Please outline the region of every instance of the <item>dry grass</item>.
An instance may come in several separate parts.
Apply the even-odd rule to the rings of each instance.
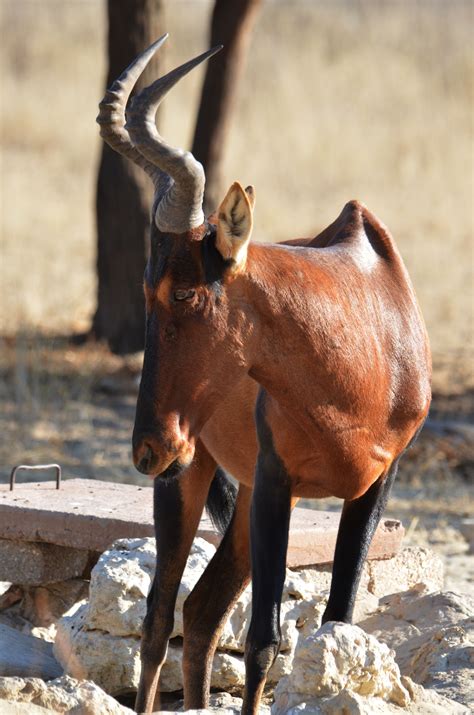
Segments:
[[[138,474],[134,468],[131,457],[131,434],[134,418],[140,361],[135,358],[126,360],[113,356],[101,345],[72,346],[63,338],[46,338],[36,335],[23,334],[0,341],[0,429],[2,436],[0,443],[0,483],[6,483],[13,465],[58,462],[63,468],[64,478],[79,477],[149,485],[150,480]],[[21,480],[31,481],[32,474],[22,474]],[[46,473],[39,478],[50,479],[52,475]]]
[[[308,2],[266,2],[255,34],[230,140],[226,177],[256,184],[258,195],[256,237],[271,240],[314,232],[332,220],[348,197],[359,196],[392,227],[414,278],[435,348],[436,416],[473,418],[472,366],[465,351],[471,318],[471,249],[470,72],[472,56],[469,32],[472,5],[465,3]],[[23,461],[61,461],[68,476],[92,476],[123,481],[141,480],[131,465],[130,440],[138,361],[119,361],[99,346],[74,349],[59,339],[45,339],[43,334],[86,327],[94,305],[94,183],[99,146],[95,118],[104,76],[105,6],[97,0],[44,1],[2,0],[1,11],[2,84],[1,243],[0,331],[13,337],[2,341],[0,477],[6,478],[11,465]],[[437,436],[420,444],[404,467],[405,482],[433,480],[444,484],[451,474],[464,481],[466,465],[472,475],[472,449]],[[174,65],[205,46],[210,2],[176,0],[168,6],[169,41],[167,64]],[[163,132],[181,146],[189,143],[202,76],[198,73],[176,88],[165,104]],[[104,383],[112,374],[114,383],[111,395]]]
[[[256,237],[264,240],[313,233],[332,220],[348,198],[359,197],[392,228],[415,282],[436,351],[467,344],[472,324],[472,167],[470,137],[472,86],[472,4],[468,2],[315,2],[266,2],[253,41],[228,149],[226,178],[255,183],[258,195]],[[99,144],[94,120],[105,69],[104,53],[105,11],[103,1],[2,0],[1,41],[4,67],[0,98],[3,107],[1,182],[2,201],[0,330],[11,333],[28,325],[50,330],[85,327],[94,307],[94,182]],[[168,2],[168,25],[172,34],[167,57],[170,66],[205,46],[210,6],[206,0]],[[201,78],[199,72],[174,91],[166,103],[162,129],[172,141],[189,144]]]

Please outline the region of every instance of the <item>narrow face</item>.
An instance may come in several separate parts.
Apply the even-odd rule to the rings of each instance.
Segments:
[[[224,250],[222,230],[227,214],[220,207],[217,227],[207,223],[190,233],[179,236],[162,234],[152,228],[152,252],[145,272],[144,285],[146,304],[146,338],[143,370],[138,399],[133,439],[133,456],[135,465],[142,473],[167,477],[175,476],[192,461],[196,441],[203,426],[229,391],[248,371],[251,320],[241,301],[236,301],[232,298],[245,258],[242,239],[245,231],[247,243],[250,236],[246,219],[235,207],[243,203],[246,217],[251,210],[250,200],[240,187],[233,192],[234,202],[228,211],[233,211],[233,221],[238,233],[239,264],[231,250]]]

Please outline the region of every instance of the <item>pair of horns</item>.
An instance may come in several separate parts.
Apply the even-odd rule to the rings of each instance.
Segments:
[[[169,145],[158,133],[155,120],[158,107],[170,89],[183,77],[195,67],[222,49],[222,45],[215,47],[178,67],[144,89],[127,104],[131,91],[150,60],[167,39],[166,33],[136,58],[107,91],[99,106],[100,111],[96,121],[100,124],[100,134],[112,149],[125,156],[144,169],[154,182],[156,211],[155,222],[161,232],[182,233],[202,225],[204,218],[202,207],[205,182],[204,169],[191,153]]]

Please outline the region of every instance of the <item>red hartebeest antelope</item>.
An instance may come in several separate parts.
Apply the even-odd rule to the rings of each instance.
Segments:
[[[425,418],[430,404],[430,357],[426,331],[408,275],[390,234],[368,209],[354,200],[346,204],[338,218],[318,236],[277,245],[250,243],[255,192],[234,182],[214,215],[206,220],[202,211],[204,170],[191,154],[169,146],[156,130],[155,114],[162,97],[189,71],[217,51],[217,47],[178,68],[145,89],[126,106],[130,92],[147,63],[165,38],[159,40],[135,60],[105,95],[98,118],[105,141],[145,169],[157,186],[151,225],[151,253],[145,271],[146,343],[133,438],[133,459],[138,470],[154,477],[154,502],[158,557],[155,578],[149,596],[142,641],[142,671],[136,705],[137,712],[149,712],[158,707],[157,685],[172,628],[177,589],[205,502],[225,533],[216,554],[185,604],[183,671],[186,708],[204,708],[208,701],[211,666],[219,635],[232,606],[252,575],[252,615],[245,651],[246,677],[243,712],[256,714],[268,671],[277,655],[280,639],[279,617],[291,508],[300,497],[315,498],[333,495],[344,500],[334,562],[331,590],[324,619],[350,622],[361,570],[370,542],[387,500],[400,456],[415,437]],[[238,493],[227,482],[223,468],[239,481]]]

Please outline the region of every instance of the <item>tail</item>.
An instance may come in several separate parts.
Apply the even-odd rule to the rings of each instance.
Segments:
[[[234,510],[238,489],[230,480],[223,468],[217,467],[215,474],[210,486],[206,504],[206,509],[209,516],[214,527],[223,535],[226,531],[231,521]]]

